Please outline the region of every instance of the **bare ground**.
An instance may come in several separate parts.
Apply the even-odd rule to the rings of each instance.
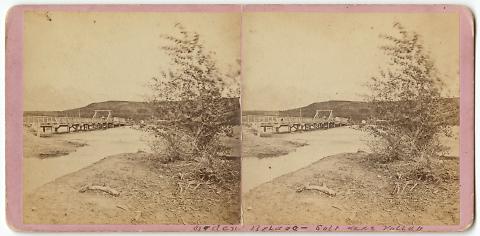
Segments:
[[[57,179],[43,186],[33,193],[24,197],[24,223],[29,224],[234,224],[239,222],[239,186],[231,186],[231,190],[221,189],[211,185],[179,185],[178,174],[188,170],[188,163],[155,164],[150,158],[150,154],[139,152],[140,153],[124,154],[108,157],[90,166]],[[101,191],[87,191],[82,193],[78,191],[85,185],[107,186],[121,193],[117,197]],[[239,165],[239,159],[231,161]]]
[[[320,160],[303,169],[284,175],[253,189],[243,196],[243,219],[245,224],[325,224],[348,225],[354,224],[383,225],[446,225],[459,223],[459,199],[458,158],[447,158],[439,161],[443,169],[443,179],[439,181],[407,181],[401,177],[402,169],[402,162],[389,166],[375,164],[368,158],[369,154],[363,152],[334,155]],[[335,191],[336,195],[332,196],[316,190],[301,190],[307,185],[323,186],[324,183],[328,189]]]

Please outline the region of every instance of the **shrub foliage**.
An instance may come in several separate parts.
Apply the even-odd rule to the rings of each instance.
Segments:
[[[221,73],[214,58],[214,53],[206,51],[202,44],[198,33],[187,31],[181,24],[176,24],[178,35],[161,35],[166,44],[162,48],[172,61],[167,70],[162,71],[159,77],[152,78],[151,87],[153,94],[149,102],[163,113],[162,118],[152,121],[149,130],[154,132],[157,139],[152,142],[153,150],[158,152],[164,162],[169,162],[181,160],[199,162],[198,170],[203,180],[207,181],[209,177],[201,173],[215,173],[221,170],[223,165],[219,166],[223,162],[218,158],[228,150],[218,138],[230,132],[233,124],[230,120],[231,112],[239,105],[233,98],[238,97],[238,90],[236,90],[236,78],[239,74]],[[165,101],[169,101],[170,106],[165,106]]]
[[[439,140],[439,136],[443,134],[449,135],[449,123],[442,111],[442,90],[444,86],[432,60],[422,44],[420,35],[415,32],[406,30],[400,23],[393,24],[396,33],[389,35],[383,35],[379,36],[387,42],[379,48],[389,57],[389,63],[387,67],[380,70],[379,75],[372,78],[368,85],[371,93],[367,98],[374,106],[374,117],[368,131],[379,139],[371,145],[372,150],[385,162],[396,160],[403,160],[416,162],[427,168],[431,167],[431,159],[440,156],[446,150]]]

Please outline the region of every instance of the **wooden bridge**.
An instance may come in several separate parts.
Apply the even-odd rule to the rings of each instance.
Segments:
[[[24,121],[23,119],[24,126],[30,128],[35,132],[37,136],[46,136],[50,135],[54,133],[60,133],[59,130],[61,128],[65,128],[67,133],[68,132],[87,131],[91,130],[106,129],[126,125],[126,118],[112,117],[111,114],[111,110],[95,110],[95,115],[91,118],[73,117],[63,116],[65,117],[47,116],[24,116]],[[104,117],[97,117],[98,112],[108,112],[108,116]]]
[[[281,133],[301,131],[306,131],[322,129],[326,129],[348,125],[348,119],[339,117],[332,117],[332,110],[317,110],[316,114],[313,118],[309,117],[305,117],[297,116],[299,117],[289,116],[278,116],[250,115],[246,115],[242,116],[242,124],[247,124],[252,126],[260,130],[265,133],[269,132],[277,133]],[[326,111],[330,115],[321,117],[319,114]]]

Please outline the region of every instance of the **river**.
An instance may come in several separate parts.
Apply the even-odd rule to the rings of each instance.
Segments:
[[[267,158],[260,158],[252,157],[242,158],[242,192],[246,193],[255,187],[260,185],[282,175],[292,172],[305,167],[325,157],[342,153],[349,153],[356,152],[360,150],[369,152],[367,142],[373,138],[365,132],[348,127],[340,127],[331,129],[287,134],[283,137],[293,140],[301,140],[309,144],[303,147],[298,148],[294,151],[282,156]],[[450,156],[458,156],[459,151],[458,126],[452,128],[453,137],[442,137],[441,139],[444,144],[450,147]]]
[[[147,138],[146,133],[140,130],[133,129],[129,127],[120,127],[103,130],[99,130],[87,132],[83,132],[64,134],[58,135],[62,139],[76,141],[87,144],[86,146],[80,147],[75,151],[60,157],[42,159],[36,158],[23,158],[24,184],[24,191],[28,193],[43,185],[56,179],[57,178],[84,168],[98,161],[107,156],[124,153],[133,153],[139,151],[148,151]]]
[[[133,153],[139,151],[149,151],[147,133],[128,127],[120,127],[104,130],[64,134],[60,135],[62,139],[86,143],[87,146],[79,147],[76,151],[61,157],[41,159],[37,158],[23,158],[24,181],[24,191],[28,193],[45,184],[57,178],[84,168],[108,156],[123,153]],[[341,153],[355,152],[359,150],[368,151],[366,141],[371,139],[367,133],[347,127],[341,127],[332,129],[293,133],[284,135],[286,139],[301,140],[310,144],[282,156],[262,159],[253,157],[242,158],[242,192],[246,193],[251,189],[261,184],[280,176],[297,170],[307,166],[325,157]],[[451,156],[459,156],[458,126],[453,128],[453,138],[444,138],[445,142],[451,147]]]
[[[360,150],[366,151],[368,148],[365,143],[368,138],[367,133],[347,127],[341,127],[325,130],[320,130],[308,132],[303,132],[288,134],[287,139],[302,140],[309,144],[294,151],[282,156],[269,158],[256,158],[254,157],[242,159],[242,192],[246,193],[253,188],[261,184],[280,176],[297,170],[307,166],[316,161],[328,156],[340,153],[353,152]]]

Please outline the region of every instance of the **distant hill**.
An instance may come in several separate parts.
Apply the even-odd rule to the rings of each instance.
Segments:
[[[154,115],[153,110],[148,103],[144,102],[124,101],[106,101],[104,102],[92,103],[84,107],[77,108],[59,111],[25,111],[23,115],[56,116],[73,116],[88,117],[92,117],[94,113],[94,110],[112,110],[112,115],[118,117],[130,118],[135,119],[144,119],[153,115]]]
[[[325,102],[321,102],[313,103],[307,106],[301,108],[297,108],[283,111],[280,111],[280,114],[284,116],[298,116],[301,111],[302,116],[309,117],[314,117],[317,110],[333,110],[333,117],[342,117],[349,118],[356,121],[366,119],[372,115],[372,105],[366,102],[356,101],[327,101]]]
[[[334,101],[317,102],[303,107],[279,111],[243,111],[242,114],[245,115],[251,114],[252,115],[273,115],[278,114],[282,116],[291,116],[314,117],[317,110],[333,110],[333,117],[343,117],[348,118],[356,122],[369,119],[373,116],[373,107],[371,103],[360,101],[344,101],[332,100]],[[459,98],[444,98],[443,101],[442,111],[439,112],[446,115],[452,124],[459,124]]]
[[[161,120],[165,114],[164,109],[174,109],[175,105],[175,102],[163,102],[160,107],[154,107],[150,104],[146,102],[124,101],[106,101],[102,102],[92,103],[84,107],[77,108],[60,111],[24,111],[24,115],[49,116],[70,116],[93,117],[95,110],[112,110],[112,115],[116,117],[130,118],[136,120],[146,120],[154,117]],[[228,114],[232,123],[240,124],[240,111],[239,98],[228,98],[224,99],[235,104],[232,109]]]

